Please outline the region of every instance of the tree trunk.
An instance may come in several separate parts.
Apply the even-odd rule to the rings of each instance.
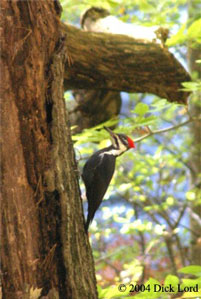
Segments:
[[[84,232],[84,221],[78,181],[78,175],[68,123],[68,118],[63,99],[63,86],[64,66],[66,59],[66,46],[69,40],[60,29],[60,7],[58,1],[3,1],[1,5],[3,24],[2,43],[2,65],[1,69],[4,82],[1,92],[3,100],[1,104],[2,124],[2,218],[1,242],[2,246],[2,276],[3,298],[29,298],[31,293],[37,297],[47,295],[47,298],[97,298],[96,286],[93,261],[90,247],[87,236]]]

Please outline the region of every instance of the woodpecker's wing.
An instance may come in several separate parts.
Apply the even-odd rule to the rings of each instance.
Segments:
[[[115,167],[115,163],[116,157],[112,155],[105,154],[100,151],[93,155],[86,163],[84,167],[82,177],[86,187],[86,192],[88,203],[88,215],[87,219],[86,228],[87,230],[89,224],[93,219],[95,213],[98,208],[99,207],[106,192],[113,175]]]
[[[103,195],[103,197],[105,193],[112,177],[114,172],[115,164],[116,157],[115,156],[97,152],[97,153],[93,154],[89,160],[86,163],[83,169],[83,172],[82,177],[85,184],[87,190],[89,189],[93,189],[93,184],[97,189],[99,180],[100,180],[100,183],[103,182],[105,183],[103,188],[101,194],[103,193],[103,189],[105,190]]]

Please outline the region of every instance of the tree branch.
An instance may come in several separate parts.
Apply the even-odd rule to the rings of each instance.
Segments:
[[[190,77],[184,68],[168,50],[168,49],[156,43],[132,38],[125,35],[102,33],[85,32],[73,26],[61,24],[62,33],[67,35],[68,63],[66,64],[65,75],[65,89],[106,89],[116,91],[151,93],[159,96],[164,97],[173,102],[186,103],[188,95],[188,93],[181,91],[181,82],[190,80]]]
[[[171,126],[167,128],[153,131],[149,129],[149,133],[139,138],[134,140],[135,143],[139,142],[149,137],[154,135],[163,133],[173,130],[178,129],[178,128],[183,126],[194,121],[198,121],[201,120],[200,118],[189,118],[189,119],[181,123],[174,126]]]

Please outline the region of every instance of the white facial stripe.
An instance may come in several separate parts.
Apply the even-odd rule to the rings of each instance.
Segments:
[[[112,136],[111,140],[114,147],[117,148],[119,147],[119,140],[118,136],[114,135],[116,136]]]
[[[127,150],[127,147],[126,146],[119,137],[117,134],[116,138],[117,138],[119,150],[123,151]]]
[[[128,148],[123,145],[121,145],[120,149],[113,149],[109,151],[107,151],[101,154],[102,155],[106,154],[115,156],[119,156],[120,155],[127,150],[127,149]]]

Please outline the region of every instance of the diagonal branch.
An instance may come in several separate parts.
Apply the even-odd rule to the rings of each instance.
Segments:
[[[189,119],[179,124],[162,129],[153,131],[149,129],[149,133],[135,140],[134,139],[135,143],[136,143],[141,141],[149,137],[157,134],[161,134],[169,131],[174,130],[186,125],[187,124],[188,124],[194,121],[200,121],[201,119],[199,118],[189,118]]]
[[[106,89],[116,91],[151,93],[167,99],[172,102],[186,103],[188,94],[180,89],[182,81],[189,81],[190,77],[184,68],[168,50],[167,48],[155,43],[129,37],[125,35],[104,33],[85,32],[73,26],[61,24],[61,29],[64,35],[67,35],[68,62],[65,68],[65,89]]]

